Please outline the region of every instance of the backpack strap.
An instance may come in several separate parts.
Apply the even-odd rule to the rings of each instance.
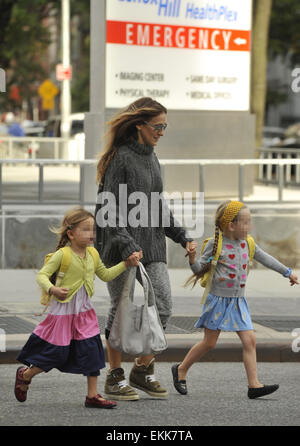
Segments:
[[[66,246],[62,248],[60,248],[62,251],[62,257],[60,266],[56,276],[55,286],[60,286],[63,278],[70,264],[71,260],[71,248],[67,246]],[[42,292],[41,301],[42,305],[45,305],[44,309],[42,313],[37,313],[34,315],[40,316],[44,314],[47,310],[50,304],[51,296],[47,293],[43,291]],[[44,260],[44,264],[46,264],[53,255],[55,253],[50,253],[46,255]]]
[[[212,239],[214,237],[209,237],[205,239],[202,244],[201,249],[201,255],[202,255],[206,245],[208,241]]]
[[[208,279],[205,288],[204,293],[202,297],[201,304],[204,304],[206,300],[208,294],[211,288],[213,278],[216,266],[222,249],[223,241],[222,233],[220,232],[219,231],[219,236],[217,250],[215,254],[213,259],[211,261],[211,270],[210,268]]]
[[[249,253],[249,259],[247,271],[247,275],[248,275],[250,271],[250,267],[252,266],[252,261],[255,254],[255,242],[252,236],[248,235],[247,238],[248,247]]]
[[[71,261],[71,248],[68,246],[66,246],[62,248],[61,249],[63,253],[60,267],[58,272],[55,286],[57,286],[59,287],[66,272],[67,271]]]
[[[88,252],[90,253],[93,258],[94,264],[94,269],[96,270],[99,260],[99,254],[96,248],[95,248],[91,246],[90,246],[88,247],[87,248]]]
[[[252,261],[255,254],[255,242],[252,236],[250,235],[248,235],[247,238],[248,247],[249,251],[249,265],[252,266]]]

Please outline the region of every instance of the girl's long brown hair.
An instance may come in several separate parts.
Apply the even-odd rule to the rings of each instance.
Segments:
[[[100,158],[97,167],[97,183],[101,184],[105,173],[111,161],[115,155],[119,147],[131,137],[137,138],[137,132],[136,125],[140,125],[158,115],[162,113],[167,113],[167,109],[161,104],[149,97],[143,97],[130,104],[126,109],[122,110],[106,123],[109,128],[105,136],[106,141],[104,151],[100,154]]]
[[[59,236],[59,240],[56,249],[56,251],[65,246],[70,242],[67,232],[70,230],[75,229],[78,224],[85,220],[89,218],[94,218],[93,214],[92,214],[81,207],[77,207],[68,211],[65,215],[63,219],[60,227],[56,228],[50,228],[50,230]]]
[[[214,257],[217,251],[218,244],[220,231],[221,231],[220,226],[220,220],[226,208],[230,202],[230,200],[229,200],[220,204],[218,208],[217,209],[215,217],[215,228],[214,241],[213,250],[211,256],[212,257]],[[211,259],[209,262],[204,265],[200,271],[200,272],[194,274],[190,277],[189,277],[184,286],[186,287],[187,286],[192,284],[192,288],[195,288],[194,287],[199,280],[203,277],[206,272],[210,271],[211,267]]]

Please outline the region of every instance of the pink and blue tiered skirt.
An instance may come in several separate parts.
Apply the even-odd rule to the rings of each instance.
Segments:
[[[48,315],[35,329],[19,354],[17,360],[28,366],[32,365],[38,367],[47,372],[54,368],[67,373],[82,374],[86,376],[97,376],[100,374],[99,370],[105,367],[105,359],[97,316],[84,286],[83,285],[68,303],[61,303],[55,300],[51,302]]]

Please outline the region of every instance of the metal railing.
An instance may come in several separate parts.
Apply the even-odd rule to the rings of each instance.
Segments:
[[[293,164],[286,164],[284,170],[284,181],[286,185],[296,186],[300,186],[300,165],[294,162],[295,160],[300,158],[300,148],[261,148],[259,152],[259,158],[263,160],[269,160],[280,159],[293,160]],[[278,165],[274,164],[269,164],[264,163],[259,165],[258,176],[258,180],[265,184],[277,184],[279,180],[279,170]]]
[[[6,160],[0,159],[0,205],[7,204],[25,205],[26,204],[30,205],[35,204],[69,204],[74,203],[74,199],[70,201],[66,200],[45,200],[44,195],[45,184],[44,177],[44,168],[47,166],[78,166],[80,170],[79,177],[79,194],[76,202],[83,204],[85,203],[84,196],[84,185],[85,167],[95,165],[97,161],[93,159],[76,161],[64,160],[32,159],[28,160],[13,159]],[[25,200],[21,201],[15,200],[3,200],[3,164],[12,165],[36,166],[38,169],[38,174],[37,189],[38,195],[37,200]]]
[[[13,159],[8,160],[0,159],[0,206],[10,204],[20,205],[45,204],[73,204],[78,202],[83,205],[89,203],[84,200],[85,194],[84,190],[86,167],[92,165],[96,166],[97,160],[91,159],[78,161],[60,160],[36,159],[27,160]],[[218,165],[227,166],[238,166],[238,188],[237,195],[240,201],[248,201],[244,199],[245,197],[245,169],[249,166],[257,166],[259,167],[276,165],[278,177],[277,187],[278,186],[277,202],[282,202],[285,182],[284,170],[286,166],[300,166],[300,158],[294,159],[280,159],[223,159],[219,160],[205,159],[161,159],[160,163],[162,167],[162,175],[164,179],[165,169],[169,166],[196,165],[199,169],[199,191],[205,193],[205,168],[208,166]],[[3,192],[2,169],[5,164],[14,165],[25,165],[36,166],[39,172],[37,181],[38,195],[36,200],[27,200],[23,201],[11,200],[3,200]],[[45,184],[44,177],[44,168],[48,166],[61,166],[68,165],[79,166],[79,190],[78,197],[71,201],[65,200],[46,200],[44,194],[44,188]],[[206,202],[215,202],[219,200],[206,200]],[[299,199],[293,202],[300,202],[300,193]]]
[[[26,137],[0,136],[0,159],[33,159],[40,158],[59,159],[64,157],[64,155],[70,159],[79,160],[84,158],[84,137],[76,135],[74,138],[49,137],[35,137],[37,136]]]

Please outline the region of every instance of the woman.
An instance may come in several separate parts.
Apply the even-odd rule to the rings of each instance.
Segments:
[[[165,236],[182,245],[188,252],[191,240],[187,237],[184,229],[175,224],[173,216],[162,200],[159,207],[151,205],[152,193],[159,194],[163,192],[163,187],[159,164],[154,149],[167,126],[167,111],[165,107],[148,97],[139,99],[113,117],[108,124],[107,143],[97,167],[97,180],[99,184],[98,197],[96,208],[96,245],[103,261],[107,266],[126,259],[130,260],[141,259],[152,282],[155,294],[157,306],[162,325],[165,330],[172,306],[170,285],[166,262],[166,243]],[[121,365],[122,354],[111,347],[109,343],[109,335],[119,298],[128,273],[125,272],[108,284],[111,303],[105,334],[110,368],[106,378],[105,393],[117,400],[137,400],[139,396],[132,387],[136,387],[155,397],[167,397],[167,392],[154,377],[154,355],[138,357],[130,373],[130,387],[127,383]],[[108,198],[115,197],[118,213],[111,208],[109,212],[108,220],[104,220],[104,196]],[[140,207],[138,212],[133,211],[137,206],[134,200],[142,196],[147,198]],[[169,225],[162,217],[162,209],[167,214]]]

